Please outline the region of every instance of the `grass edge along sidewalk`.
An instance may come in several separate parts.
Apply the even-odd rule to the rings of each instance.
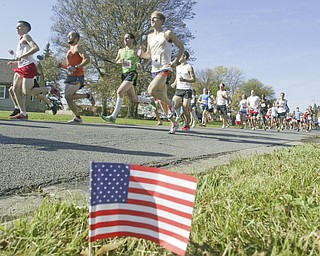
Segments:
[[[37,121],[54,122],[58,122],[65,123],[74,117],[70,114],[62,114],[58,113],[57,115],[53,115],[48,111],[44,113],[34,112],[30,112],[28,121]],[[115,124],[134,125],[157,125],[157,119],[142,119],[132,118],[118,117]],[[84,123],[109,124],[103,120],[100,116],[82,116],[83,121]],[[0,120],[5,120],[9,121],[9,116],[12,111],[0,111]],[[222,121],[212,121],[207,123],[207,127],[221,127]],[[163,126],[171,126],[170,122],[167,120],[163,120]]]
[[[243,159],[238,158],[227,165],[221,166],[198,175],[199,180],[190,239],[187,255],[320,255],[320,144],[314,143],[306,143],[305,145],[276,150],[273,154],[257,155]],[[87,255],[88,218],[88,206],[80,207],[68,200],[56,200],[47,198],[34,214],[20,218],[10,226],[0,226],[0,255]],[[97,255],[173,255],[153,242],[132,238],[115,238],[94,243]]]

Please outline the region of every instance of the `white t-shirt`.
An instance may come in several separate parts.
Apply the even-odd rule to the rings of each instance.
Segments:
[[[241,100],[239,104],[240,106],[240,110],[238,111],[245,112],[246,112],[248,107],[247,102],[247,101],[248,100],[245,99]]]
[[[256,96],[249,96],[247,99],[248,104],[250,109],[257,110],[259,105],[260,99],[259,97],[255,95]]]
[[[226,105],[227,103],[227,99],[223,98],[227,96],[227,92],[225,91],[218,90],[217,93],[217,97],[216,99],[217,105]]]

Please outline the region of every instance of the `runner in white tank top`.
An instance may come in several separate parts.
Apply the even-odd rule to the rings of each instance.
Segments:
[[[189,59],[189,54],[186,50],[179,61],[182,65],[177,66],[176,78],[174,83],[171,86],[176,89],[175,94],[173,100],[176,106],[179,107],[182,103],[183,109],[183,116],[185,123],[184,127],[181,129],[184,131],[190,130],[191,117],[190,114],[191,109],[190,108],[192,96],[192,83],[196,82],[196,78],[193,67],[186,61]],[[175,133],[175,130],[170,130],[170,133]],[[180,113],[177,113],[178,117]],[[180,108],[177,108],[178,111]]]
[[[38,95],[36,94],[44,93],[46,94],[53,89],[58,90],[52,86],[53,87],[34,87],[34,77],[39,75],[35,62],[33,58],[33,54],[40,50],[37,44],[36,44],[28,33],[31,29],[30,23],[23,21],[18,21],[16,28],[18,33],[20,37],[16,51],[15,56],[15,60],[8,63],[8,65],[12,67],[15,73],[13,80],[13,94],[20,110],[20,113],[10,117],[10,119],[14,119],[25,120],[29,118],[26,112],[26,105],[25,101],[27,96]]]
[[[26,53],[32,50],[32,47],[28,44],[25,43],[25,38],[22,36],[19,41],[16,50],[16,54],[15,52],[16,57],[23,56],[25,56],[26,57],[23,57],[19,58],[18,63],[18,68],[20,68],[31,64],[36,62],[33,57],[33,55],[26,55]],[[27,34],[25,34],[25,37],[30,36]]]
[[[287,100],[285,98],[285,93],[283,92],[280,93],[280,98],[277,100],[275,104],[278,109],[277,108],[278,116],[278,133],[279,131],[284,129],[284,121],[286,117],[287,110],[289,109],[288,106]]]
[[[259,102],[260,104],[260,98],[256,95],[254,90],[251,90],[251,94],[247,99],[247,101],[249,109],[249,113],[250,119],[251,129],[254,130],[256,129],[256,125],[258,112]]]
[[[169,115],[168,117],[172,124],[171,130],[177,130],[178,126],[176,122],[171,120],[174,114],[175,110],[175,106],[173,101],[168,98],[167,93],[167,86],[166,86],[171,75],[171,68],[176,66],[178,61],[182,56],[184,52],[184,47],[175,34],[171,30],[163,31],[162,25],[165,23],[165,16],[160,12],[156,11],[151,14],[151,27],[153,28],[153,32],[148,35],[147,42],[147,50],[144,54],[142,51],[137,51],[138,57],[145,59],[151,59],[152,67],[152,75],[153,79],[148,87],[148,93],[162,102],[169,106]],[[172,62],[172,44],[176,45],[179,51],[176,57]]]
[[[176,71],[176,77],[179,79],[176,79],[177,84],[176,85],[176,89],[187,90],[192,90],[192,83],[196,82],[195,81],[195,76],[194,71],[192,66],[188,63],[185,64],[181,63],[181,65],[177,66]],[[181,59],[188,58],[186,58],[185,53]]]
[[[229,102],[230,105],[231,99],[227,92],[225,88],[225,84],[223,83],[222,82],[219,86],[220,89],[217,92],[216,103],[217,101],[216,109],[217,113],[221,116],[223,123],[222,128],[226,128],[229,127],[228,121],[227,118],[227,103]]]

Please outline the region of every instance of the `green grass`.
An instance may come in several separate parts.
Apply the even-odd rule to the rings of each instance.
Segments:
[[[56,122],[66,122],[72,119],[74,117],[70,114],[60,114],[59,111],[56,115],[52,115],[50,111],[45,112],[47,113],[33,112],[28,112],[29,120],[41,121]],[[116,120],[116,124],[135,125],[157,125],[157,121],[155,120],[140,119],[128,118],[117,118]],[[81,116],[83,120],[83,122],[88,123],[99,123],[108,124],[101,117],[97,116]],[[0,119],[8,120],[10,115],[11,111],[0,111]],[[221,122],[211,122],[207,124],[207,127],[221,127]],[[163,121],[163,125],[168,126],[170,126],[170,122],[167,121]]]
[[[242,255],[252,255],[260,253],[260,255],[320,255],[320,249],[320,149],[319,144],[308,144],[304,146],[280,150],[270,155],[256,156],[246,159],[238,159],[226,167],[222,166],[202,176],[199,184],[197,200],[192,231],[192,240],[201,246],[206,245],[210,250],[211,254]]]
[[[45,113],[34,112],[30,112],[28,113],[29,117],[29,120],[41,121],[58,122],[66,122],[72,119],[74,117],[70,114],[59,114],[59,111],[56,115],[52,115],[49,110]],[[156,125],[157,122],[154,120],[134,119],[124,118],[117,118],[116,123],[117,124],[127,124]],[[105,122],[101,117],[97,116],[82,116],[83,122],[88,123],[102,123],[106,124],[106,120]],[[0,111],[0,119],[9,119],[8,117],[11,112],[12,111]]]
[[[196,175],[199,179],[189,246],[187,255],[316,255],[320,255],[320,144],[309,144],[278,150],[270,154],[253,156],[245,159],[236,159],[228,165],[209,170],[205,173]],[[2,233],[0,240],[0,255],[77,255],[88,246],[87,238],[88,232],[88,207],[78,207],[70,201],[53,201],[49,199],[44,201],[37,211],[32,216],[26,216],[15,221],[14,225],[8,226],[0,226]],[[144,240],[132,238],[117,238],[96,242],[96,248],[108,249],[102,246],[114,245],[114,249],[107,253],[97,255],[174,255],[155,244]]]

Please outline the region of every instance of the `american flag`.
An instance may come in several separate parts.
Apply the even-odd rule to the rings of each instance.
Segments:
[[[189,237],[197,183],[197,178],[188,175],[151,167],[116,163],[91,162],[90,175],[90,201],[89,224],[89,242],[93,242],[99,239],[108,238],[118,236],[129,236],[146,239],[155,242],[179,255],[185,255]]]

